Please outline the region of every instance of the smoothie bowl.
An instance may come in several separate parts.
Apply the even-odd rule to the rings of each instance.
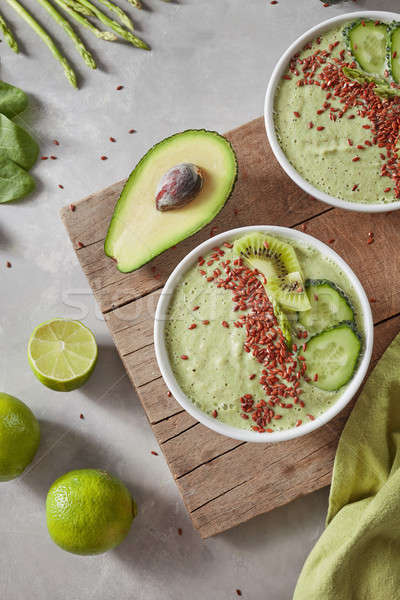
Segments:
[[[265,103],[265,120],[268,139],[277,159],[286,172],[301,188],[312,196],[332,205],[362,212],[383,212],[400,208],[400,157],[399,151],[400,112],[400,16],[393,13],[372,11],[351,13],[328,20],[306,32],[283,55],[276,66],[269,83]]]
[[[361,384],[369,365],[373,342],[373,323],[369,303],[361,284],[348,266],[333,250],[314,238],[296,230],[272,226],[255,226],[235,229],[213,237],[189,253],[174,270],[163,289],[156,311],[154,334],[156,356],[161,373],[170,391],[183,408],[200,422],[217,432],[239,440],[255,442],[276,442],[290,439],[309,433],[332,419],[352,398]]]

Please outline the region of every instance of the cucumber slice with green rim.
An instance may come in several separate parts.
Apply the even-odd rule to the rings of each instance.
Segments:
[[[273,311],[278,323],[278,325],[285,339],[288,348],[291,348],[292,342],[291,327],[290,322],[286,314],[282,310],[278,303],[271,297],[272,307],[273,305]]]
[[[368,73],[384,76],[386,65],[386,58],[388,35],[388,25],[370,20],[359,19],[351,23],[342,31],[348,48],[355,59],[361,68]]]
[[[387,63],[389,72],[391,76],[395,82],[400,83],[400,22],[395,22],[391,24],[389,31],[387,51]]]
[[[336,286],[334,282],[327,280],[306,280],[306,288],[311,306],[310,310],[299,313],[299,322],[309,333],[313,334],[327,329],[344,321],[354,321],[354,312],[349,300],[342,290]]]
[[[303,354],[306,360],[307,370],[307,374],[311,379],[312,385],[326,391],[336,391],[349,382],[355,372],[361,349],[361,342],[360,337],[356,331],[353,324],[346,324],[336,326],[314,336],[308,341],[306,349]]]

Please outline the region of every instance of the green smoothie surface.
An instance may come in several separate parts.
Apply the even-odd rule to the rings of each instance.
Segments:
[[[309,44],[297,55],[293,57],[276,91],[274,101],[274,119],[276,135],[284,153],[297,172],[314,187],[336,198],[356,203],[390,203],[399,199],[398,179],[390,178],[391,162],[384,177],[381,170],[393,156],[393,139],[379,143],[381,128],[387,125],[388,115],[383,124],[378,124],[370,109],[374,102],[372,91],[367,104],[363,98],[364,87],[369,83],[360,84],[344,77],[342,71],[343,66],[358,67],[346,45],[343,35],[344,25],[329,30]],[[380,110],[394,110],[398,116],[399,98],[377,98]],[[340,72],[340,84],[324,74]],[[341,101],[341,91],[345,85],[346,101]],[[351,89],[357,90],[356,96],[349,101]],[[397,85],[388,79],[387,85],[393,88]],[[396,116],[396,137],[400,121]]]
[[[249,353],[244,350],[245,329],[233,325],[247,312],[234,310],[235,305],[232,299],[232,291],[217,287],[216,267],[224,274],[224,262],[237,259],[232,249],[221,246],[224,255],[216,259],[214,251],[204,258],[204,264],[195,264],[183,275],[174,292],[170,302],[165,329],[166,346],[174,375],[181,389],[197,408],[222,422],[238,428],[251,430],[254,425],[253,420],[242,418],[240,398],[246,394],[252,395],[256,401],[269,399],[259,382],[264,367]],[[294,247],[304,275],[304,279],[328,279],[335,283],[347,296],[353,307],[358,330],[363,332],[362,313],[358,297],[347,277],[336,263],[322,255],[315,247],[291,240],[284,240]],[[276,408],[275,413],[282,415],[268,425],[268,431],[284,430],[312,420],[329,408],[345,390],[346,386],[335,392],[327,392],[317,388],[302,377],[300,382],[302,391],[301,400],[303,405],[295,404],[290,408]],[[297,313],[291,313],[290,319],[294,342],[298,345],[298,355],[307,339],[297,339],[296,332],[301,331],[297,319]]]

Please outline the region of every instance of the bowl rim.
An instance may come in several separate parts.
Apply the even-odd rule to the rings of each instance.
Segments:
[[[174,269],[161,292],[157,305],[154,322],[154,345],[157,362],[163,378],[166,385],[179,404],[195,419],[215,432],[241,441],[267,443],[286,441],[308,434],[326,424],[342,410],[356,394],[362,383],[369,367],[373,347],[374,329],[371,308],[365,292],[358,278],[344,260],[331,248],[313,236],[291,228],[271,225],[260,225],[236,228],[217,235],[205,241],[196,247],[184,257]],[[254,231],[283,235],[287,238],[303,242],[316,248],[326,256],[333,260],[343,271],[352,285],[361,305],[363,320],[364,351],[355,374],[344,392],[330,408],[310,422],[294,428],[267,434],[239,429],[212,418],[196,407],[188,397],[184,394],[174,376],[170,363],[164,337],[164,332],[168,308],[173,292],[187,270],[195,264],[199,256],[208,253],[213,247]]]
[[[276,159],[287,174],[300,188],[313,197],[331,206],[358,212],[373,213],[387,212],[400,209],[400,200],[385,204],[373,203],[363,204],[340,199],[330,195],[318,189],[303,178],[289,161],[282,149],[276,136],[273,115],[274,100],[276,89],[286,69],[290,59],[294,54],[303,48],[304,44],[313,39],[333,26],[357,18],[377,19],[385,21],[399,20],[399,14],[388,11],[359,11],[342,14],[326,20],[309,29],[291,44],[279,59],[274,68],[267,87],[264,105],[264,118],[266,131],[269,142]]]

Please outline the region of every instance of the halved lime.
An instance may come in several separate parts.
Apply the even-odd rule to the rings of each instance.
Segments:
[[[78,321],[59,319],[54,319],[38,326],[32,333],[28,346],[28,358],[34,374],[46,386],[57,391],[71,391],[80,387],[87,381],[94,369],[97,360],[98,350],[95,338],[90,330]]]

